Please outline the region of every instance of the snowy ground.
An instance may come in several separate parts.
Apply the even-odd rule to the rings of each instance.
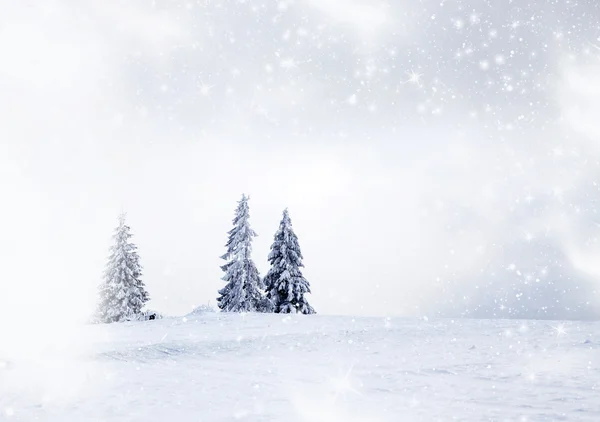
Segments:
[[[85,327],[70,334],[68,342],[40,349],[43,353],[11,353],[5,348],[0,360],[0,420],[65,422],[108,421],[328,421],[600,421],[600,323],[571,323],[473,320],[353,319],[349,317],[209,314],[201,316],[145,322]]]

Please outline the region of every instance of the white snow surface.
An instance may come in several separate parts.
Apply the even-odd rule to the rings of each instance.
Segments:
[[[85,422],[90,421],[311,421],[498,421],[600,421],[600,322],[579,322],[396,319],[264,314],[210,314],[108,325],[90,325],[79,328],[62,347],[40,348],[37,353],[19,354],[0,348],[0,420],[5,421]]]

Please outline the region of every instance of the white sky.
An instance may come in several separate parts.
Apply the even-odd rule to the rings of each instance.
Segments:
[[[283,208],[288,207],[305,256],[305,274],[314,290],[310,300],[318,312],[335,314],[390,315],[462,314],[511,316],[498,310],[504,302],[521,316],[539,316],[539,306],[552,306],[555,317],[597,316],[600,312],[596,201],[598,193],[600,52],[595,48],[594,19],[563,35],[557,23],[595,6],[570,11],[526,10],[494,14],[491,10],[430,2],[417,7],[406,3],[283,1],[271,7],[252,2],[47,1],[42,5],[0,0],[0,287],[0,313],[41,318],[87,314],[93,306],[118,212],[126,210],[141,254],[152,308],[171,314],[184,314],[200,303],[214,302],[220,282],[219,260],[237,201],[243,192],[250,195],[252,225],[258,233],[253,256],[263,275],[267,269],[266,257]],[[514,299],[523,290],[532,302]]]

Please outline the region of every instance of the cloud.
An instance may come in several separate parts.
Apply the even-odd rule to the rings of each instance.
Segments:
[[[163,7],[158,6],[156,2],[148,2],[140,0],[129,1],[124,3],[117,0],[108,0],[100,3],[94,2],[85,2],[80,6],[87,17],[92,20],[99,30],[109,37],[111,42],[119,43],[131,48],[141,48],[147,53],[151,55],[163,56],[169,49],[182,44],[191,39],[190,23],[175,8]]]
[[[562,72],[557,91],[558,103],[561,109],[566,127],[581,134],[597,148],[600,148],[600,125],[597,120],[600,113],[600,58],[584,63],[573,61],[568,61],[562,65]]]
[[[345,24],[349,24],[363,34],[376,33],[389,24],[390,24],[389,16],[386,12],[385,4],[376,4],[362,0],[306,0],[310,5],[321,12],[333,22]]]

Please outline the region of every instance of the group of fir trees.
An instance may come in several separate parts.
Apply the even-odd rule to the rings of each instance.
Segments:
[[[287,208],[283,213],[283,217],[275,236],[268,259],[271,267],[263,280],[261,278],[251,256],[252,249],[251,242],[256,233],[250,228],[248,198],[244,194],[238,204],[233,221],[233,228],[228,232],[227,251],[221,258],[228,262],[221,267],[225,274],[222,279],[226,282],[225,287],[219,290],[218,305],[221,310],[227,312],[265,312],[314,314],[314,310],[308,303],[304,295],[310,292],[310,285],[301,272],[303,258],[296,235],[293,230],[291,221]]]
[[[225,287],[219,290],[218,305],[223,312],[265,312],[314,314],[314,310],[308,303],[304,295],[310,292],[310,286],[300,270],[303,266],[302,255],[287,209],[283,213],[283,217],[274,239],[268,259],[271,267],[264,279],[260,275],[251,257],[252,241],[256,234],[249,225],[249,214],[248,197],[244,195],[238,204],[233,221],[233,227],[228,233],[226,252],[221,258],[227,261],[221,268],[225,273],[222,279],[226,282]],[[98,322],[108,323],[139,319],[142,315],[142,309],[150,297],[141,278],[142,270],[136,245],[131,242],[130,228],[125,221],[125,215],[121,214],[113,236],[113,243],[104,275],[99,291],[99,305],[95,316]]]

